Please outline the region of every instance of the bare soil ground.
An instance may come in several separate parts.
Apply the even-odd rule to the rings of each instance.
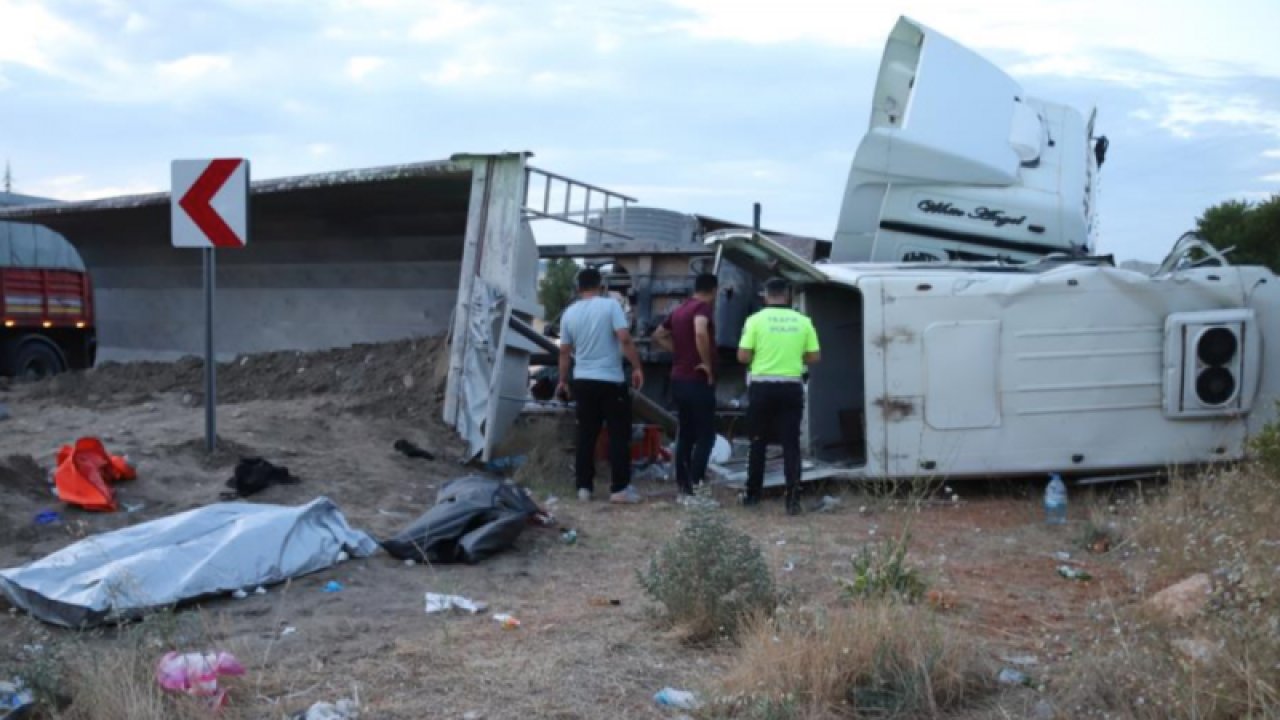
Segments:
[[[407,566],[382,553],[274,587],[264,596],[210,599],[176,613],[181,630],[174,637],[212,637],[245,661],[250,673],[233,684],[231,714],[274,719],[358,691],[366,718],[654,718],[674,715],[653,705],[652,694],[664,686],[712,690],[732,651],[727,645],[689,647],[661,627],[634,574],[676,529],[683,515],[670,484],[645,484],[646,503],[632,507],[577,502],[555,432],[535,432],[539,460],[517,476],[550,504],[562,527],[577,528],[580,540],[567,546],[555,530],[530,528],[511,551],[475,566]],[[13,417],[0,423],[0,568],[30,562],[79,538],[215,502],[240,455],[258,455],[288,467],[302,483],[272,488],[252,501],[296,505],[323,495],[335,501],[353,525],[378,537],[389,536],[433,504],[438,486],[464,472],[458,440],[438,419],[444,372],[440,342],[426,340],[322,353],[255,356],[225,365],[220,378],[220,453],[204,455],[198,363],[111,366],[45,383],[0,388]],[[926,570],[939,616],[985,640],[993,657],[1035,656],[1032,676],[1049,677],[1097,612],[1097,601],[1129,597],[1118,554],[1091,555],[1076,546],[1080,524],[1048,528],[1028,487],[1005,484],[957,485],[958,496],[915,503],[833,486],[820,490],[843,497],[836,510],[790,518],[773,502],[754,512],[732,507],[733,519],[759,542],[790,602],[808,606],[844,603],[833,576],[848,576],[851,557],[866,543],[909,530],[912,562]],[[49,492],[47,476],[59,445],[93,434],[137,465],[139,478],[117,488],[127,512],[95,515],[61,505]],[[120,641],[115,630],[84,635],[38,625],[17,612],[0,612],[0,665],[24,662],[24,644],[82,641],[88,653]],[[487,615],[427,616],[422,605],[427,591],[466,595],[521,618],[522,628],[505,630]],[[965,717],[1028,717],[1035,694],[1012,688]],[[1056,575],[1059,551],[1069,551],[1096,580],[1076,583]],[[437,453],[434,461],[406,459],[391,448],[402,437]],[[34,517],[45,509],[61,512],[61,522],[38,526]],[[329,579],[344,583],[341,593],[322,592]]]

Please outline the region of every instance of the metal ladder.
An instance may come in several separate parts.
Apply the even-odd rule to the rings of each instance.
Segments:
[[[620,218],[619,227],[626,228],[626,211],[629,205],[638,201],[631,197],[561,175],[530,166],[525,166],[525,190],[522,211],[527,219],[552,219],[626,240],[632,240],[632,236],[622,232],[605,228],[602,224],[591,224],[593,195],[602,198],[602,206],[594,211],[602,217],[610,211],[611,202],[615,208],[620,207]],[[534,177],[542,184],[541,209],[530,202],[530,195],[535,186]],[[572,201],[576,190],[581,196],[582,202],[580,207]],[[563,193],[563,211],[559,210],[561,193]],[[553,188],[557,197],[554,207],[552,203]]]

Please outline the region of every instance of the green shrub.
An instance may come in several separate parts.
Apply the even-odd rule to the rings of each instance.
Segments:
[[[928,585],[921,577],[917,569],[907,564],[906,557],[910,536],[906,531],[896,540],[886,540],[876,546],[866,545],[853,558],[853,576],[849,578],[836,578],[846,594],[853,598],[870,598],[893,597],[909,602],[916,602],[923,596]]]
[[[725,512],[707,502],[690,506],[688,519],[677,534],[651,559],[646,572],[638,573],[638,579],[646,593],[664,606],[668,620],[684,629],[691,639],[704,639],[717,635],[732,636],[747,615],[771,612],[776,603],[775,583],[762,552],[749,536],[731,527]]]

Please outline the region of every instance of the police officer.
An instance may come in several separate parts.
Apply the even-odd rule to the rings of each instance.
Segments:
[[[765,308],[749,317],[744,327],[738,350],[738,360],[749,367],[749,396],[748,422],[751,438],[746,494],[742,503],[749,506],[758,504],[762,493],[766,447],[771,440],[780,443],[783,449],[787,512],[792,515],[800,513],[798,494],[801,469],[800,436],[805,394],[803,377],[807,366],[820,362],[820,348],[816,332],[810,319],[790,308],[790,287],[783,278],[772,278],[765,283]]]

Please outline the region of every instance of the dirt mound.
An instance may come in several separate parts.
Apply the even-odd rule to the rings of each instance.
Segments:
[[[357,410],[393,417],[417,417],[438,412],[448,365],[448,349],[443,337],[399,341],[316,352],[276,352],[243,356],[218,366],[218,402],[228,404],[257,400],[285,400],[304,396],[331,395],[347,396]],[[30,387],[30,396],[88,407],[120,406],[144,402],[156,393],[180,393],[190,396],[190,405],[203,403],[203,367],[200,359],[190,357],[174,362],[107,363],[87,371],[64,374]]]
[[[204,437],[195,438],[176,444],[157,446],[157,450],[175,456],[184,456],[192,459],[200,466],[207,469],[216,469],[233,466],[242,458],[260,456],[259,452],[249,446],[223,437],[219,435],[214,454],[206,454]]]
[[[23,496],[36,500],[48,499],[50,495],[45,477],[45,473],[31,455],[10,455],[0,460],[0,494],[4,497]]]

